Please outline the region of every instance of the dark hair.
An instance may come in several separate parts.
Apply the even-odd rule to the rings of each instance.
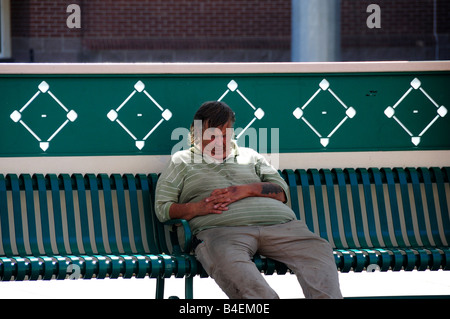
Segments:
[[[220,127],[230,121],[233,125],[235,121],[235,114],[232,110],[226,103],[218,101],[210,101],[202,104],[195,114],[193,121],[190,128],[191,137],[191,141],[193,142],[194,134],[194,121],[201,120],[203,129],[207,128]]]

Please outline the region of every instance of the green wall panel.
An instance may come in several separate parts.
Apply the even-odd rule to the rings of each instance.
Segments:
[[[450,107],[450,72],[419,72],[385,73],[281,74],[208,74],[70,75],[0,75],[0,156],[61,156],[170,154],[174,147],[179,150],[181,138],[177,133],[186,131],[197,108],[205,101],[222,99],[235,110],[237,118],[236,127],[248,128],[239,139],[239,143],[258,147],[261,152],[306,152],[414,150],[450,150],[450,116],[447,111]],[[255,141],[252,133],[258,133],[259,140]]]

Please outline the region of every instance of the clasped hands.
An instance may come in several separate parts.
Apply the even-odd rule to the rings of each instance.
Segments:
[[[214,214],[220,214],[224,211],[228,211],[228,205],[239,200],[249,196],[250,192],[249,191],[250,185],[239,185],[237,186],[231,186],[226,188],[216,189],[211,192],[210,196],[197,203],[199,207],[198,215]]]
[[[236,185],[213,190],[208,197],[198,202],[191,202],[183,204],[173,203],[170,207],[169,215],[171,219],[175,219],[180,218],[189,220],[197,216],[202,216],[210,214],[220,214],[229,209],[228,206],[232,203],[247,197],[257,196],[264,197],[269,197],[286,203],[286,197],[282,188],[278,185],[266,182],[259,183]]]

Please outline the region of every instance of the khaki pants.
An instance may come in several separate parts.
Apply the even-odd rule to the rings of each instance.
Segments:
[[[268,284],[251,259],[254,254],[258,253],[286,264],[296,275],[306,298],[342,298],[339,286],[338,275],[330,243],[309,231],[304,222],[295,220],[284,224],[264,226],[223,227],[204,230],[197,234],[197,238],[202,241],[195,250],[196,256],[206,271],[217,283],[229,298],[278,298],[277,294]]]

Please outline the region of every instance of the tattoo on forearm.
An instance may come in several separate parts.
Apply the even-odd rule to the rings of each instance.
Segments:
[[[279,185],[268,183],[269,184],[264,184],[262,185],[262,189],[261,193],[264,194],[277,194],[283,192],[283,190]]]
[[[228,191],[233,193],[237,192],[237,187],[235,186],[230,186],[229,188],[228,186]]]

